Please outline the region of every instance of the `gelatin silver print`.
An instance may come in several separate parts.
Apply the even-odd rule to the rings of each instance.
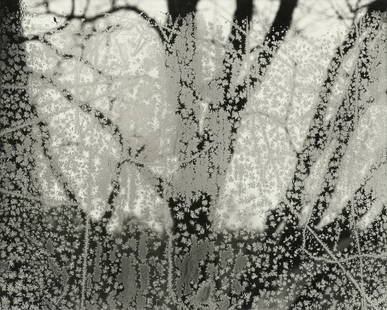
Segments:
[[[357,310],[387,310],[387,0],[0,0],[0,310]]]

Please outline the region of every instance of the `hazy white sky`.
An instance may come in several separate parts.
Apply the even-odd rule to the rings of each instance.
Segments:
[[[319,1],[311,0],[299,0],[298,8],[295,13],[294,24],[297,28],[307,28],[306,34],[314,35],[320,35],[327,32],[334,31],[345,23],[338,21],[336,11],[347,17],[351,16],[346,5],[346,0],[323,0]],[[230,24],[225,21],[230,20],[235,9],[235,0],[201,0],[198,6],[198,10],[206,20],[210,21],[216,24]],[[165,0],[149,0],[123,1],[117,0],[117,5],[123,5],[127,3],[136,5],[141,8],[151,16],[161,21],[165,20],[165,15],[167,8]],[[255,0],[255,20],[265,20],[267,24],[272,20],[279,4],[279,0]],[[111,2],[107,0],[91,0],[88,14],[92,15],[96,12],[102,12],[108,10]],[[68,13],[70,10],[71,0],[51,0],[49,3],[50,7],[57,12]],[[86,0],[76,0],[76,11],[82,12],[85,6]],[[41,2],[37,0],[24,0],[27,7],[30,8]],[[348,0],[353,3],[357,0]]]

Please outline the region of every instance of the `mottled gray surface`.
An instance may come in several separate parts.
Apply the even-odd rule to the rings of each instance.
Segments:
[[[100,7],[90,1],[84,3],[61,0],[66,13],[56,11],[51,3],[27,3],[23,9],[18,1],[4,0],[1,5],[0,104],[0,309],[68,310],[102,309],[384,309],[387,305],[386,277],[387,127],[387,81],[386,4],[382,1],[339,1],[347,8],[332,6],[335,18],[347,24],[345,31],[337,29],[337,36],[315,37],[305,36],[294,17],[307,7],[307,1],[283,0],[276,2],[275,17],[254,11],[258,4],[251,0],[236,0],[234,12],[228,27],[219,28],[207,21],[197,9],[200,0],[166,0],[169,16],[163,24],[136,6],[114,1]]]

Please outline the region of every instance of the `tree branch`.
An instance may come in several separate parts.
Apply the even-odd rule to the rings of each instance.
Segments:
[[[356,29],[363,29],[359,26],[366,21],[367,16],[352,26],[342,43],[337,47],[328,67],[326,77],[319,92],[317,105],[306,137],[301,150],[298,156],[295,171],[289,188],[287,189],[284,200],[278,207],[283,210],[276,210],[271,211],[267,221],[267,235],[274,233],[285,217],[290,216],[290,212],[298,213],[302,205],[302,198],[304,191],[304,183],[310,174],[313,166],[318,160],[328,144],[329,139],[328,135],[333,127],[325,122],[329,100],[340,69],[345,58],[356,44],[356,40],[362,35]]]
[[[122,161],[117,163],[115,170],[115,176],[112,181],[112,190],[108,197],[108,201],[109,209],[105,211],[102,220],[106,226],[114,211],[114,201],[120,190],[120,186],[118,181],[121,171],[121,167],[123,163],[127,162],[134,165],[148,182],[152,185],[157,193],[163,198],[168,189],[168,183],[162,176],[157,175],[142,163],[136,160],[136,157],[142,152],[143,148],[137,151],[135,156],[132,155],[132,148],[127,145],[119,128],[111,119],[107,117],[100,111],[92,107],[87,103],[75,99],[71,93],[71,92],[64,88],[61,88],[53,79],[42,74],[40,77],[59,90],[63,97],[71,103],[76,102],[78,106],[82,111],[95,117],[96,119],[103,129],[108,129],[119,144],[121,149],[121,155],[125,156]]]
[[[69,185],[67,181],[62,173],[60,168],[55,161],[52,153],[50,149],[50,145],[51,145],[50,141],[51,135],[49,131],[48,124],[42,120],[38,125],[39,126],[41,141],[41,148],[42,146],[44,156],[48,159],[50,168],[55,178],[59,181],[62,186],[64,190],[65,194],[72,205],[73,204],[78,205],[78,202],[76,198],[75,194]]]
[[[102,13],[97,14],[92,16],[87,16],[85,11],[83,14],[78,15],[74,14],[66,15],[55,12],[49,10],[43,14],[49,14],[59,18],[63,18],[65,21],[63,24],[53,29],[43,33],[26,37],[20,37],[20,41],[23,42],[31,40],[40,40],[48,35],[52,35],[67,28],[73,20],[78,20],[82,21],[82,24],[92,23],[104,18],[105,18],[110,14],[123,11],[135,13],[149,23],[149,24],[156,32],[160,38],[163,43],[168,42],[168,38],[166,35],[165,30],[168,27],[163,26],[155,19],[151,17],[145,12],[136,6],[134,5],[123,5],[121,6],[113,7],[107,11]]]
[[[281,44],[284,39],[288,29],[290,28],[294,11],[298,4],[298,0],[280,0],[280,5],[273,22],[269,30],[266,34],[262,45],[263,47],[259,54],[255,63],[249,71],[253,73],[248,75],[247,80],[248,85],[243,85],[243,87],[254,87],[260,84],[264,75],[272,60],[275,54],[278,50]]]
[[[224,76],[220,79],[223,92],[222,103],[211,103],[204,128],[207,130],[202,137],[203,141],[209,140],[218,144],[212,162],[217,163],[228,163],[231,159],[234,152],[234,146],[241,119],[240,113],[244,110],[248,101],[248,92],[251,87],[260,82],[267,69],[270,65],[271,61],[282,42],[291,23],[293,13],[297,5],[298,0],[281,0],[280,5],[275,18],[270,29],[264,39],[263,44],[266,48],[259,53],[257,61],[249,71],[248,80],[250,80],[250,84],[245,81],[241,84],[233,85],[233,72],[235,64],[241,61],[246,52],[247,36],[248,26],[252,16],[252,1],[246,0],[239,0],[234,15],[234,23],[230,31],[229,41],[232,46],[231,52],[226,53],[224,63],[225,69]],[[213,131],[213,123],[225,124],[221,134]],[[219,164],[215,164],[218,175],[225,175],[227,164],[220,168]],[[259,79],[252,75],[258,71]]]

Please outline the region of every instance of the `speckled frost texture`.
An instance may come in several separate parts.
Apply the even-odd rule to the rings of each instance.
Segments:
[[[310,0],[233,0],[233,12],[222,25],[208,18],[206,8],[217,3],[203,0],[160,0],[169,12],[157,20],[146,9],[125,1],[37,1],[1,0],[0,13],[0,310],[203,310],[387,309],[387,301],[387,5],[385,1],[326,1],[326,12],[318,11],[327,21],[322,29],[309,33],[315,15]]]

